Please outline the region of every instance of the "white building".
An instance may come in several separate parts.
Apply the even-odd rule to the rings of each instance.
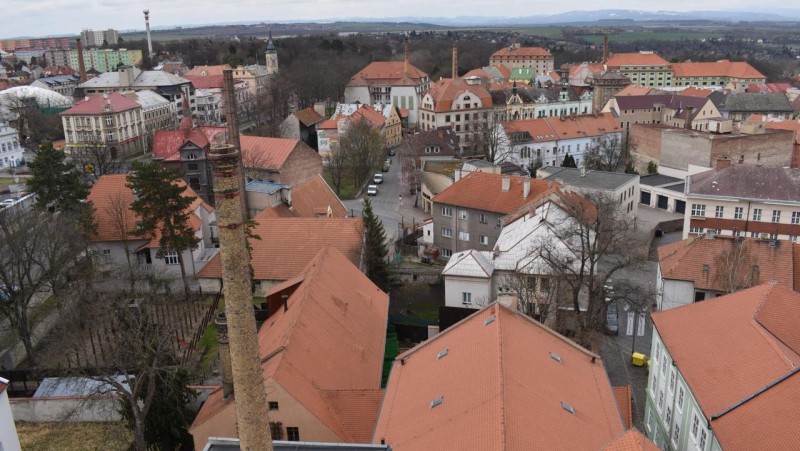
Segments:
[[[556,182],[567,190],[578,192],[584,195],[601,196],[617,202],[619,211],[633,217],[638,214],[639,194],[639,175],[614,172],[580,169],[575,168],[546,166],[537,170],[537,178]]]
[[[14,167],[19,165],[23,157],[24,147],[18,142],[18,132],[8,124],[10,123],[0,121],[0,168]]]
[[[395,62],[373,62],[351,77],[345,88],[344,97],[347,104],[358,103],[371,105],[378,104],[390,104],[407,112],[408,127],[412,127],[417,124],[419,108],[424,94],[432,85],[428,74],[411,65],[408,60],[407,48],[405,61]]]
[[[497,153],[499,161],[508,161],[522,167],[527,167],[532,163],[539,162],[544,166],[560,166],[567,154],[573,157],[578,167],[584,163],[584,154],[591,149],[601,148],[605,151],[621,152],[622,129],[619,123],[611,113],[596,114],[550,117],[505,122],[498,125],[498,149]]]
[[[9,380],[0,377],[0,450],[5,451],[20,451],[21,449],[15,426],[8,395],[7,388],[10,383]]]
[[[155,132],[159,130],[172,130],[177,126],[178,120],[177,110],[174,104],[165,98],[153,91],[147,90],[127,92],[123,94],[126,96],[140,105],[146,136],[146,146],[149,150]]]
[[[62,123],[65,136],[65,152],[69,154],[77,154],[90,148],[101,147],[108,147],[112,158],[127,156],[143,151],[146,146],[146,132],[141,105],[116,91],[88,98],[69,109],[61,113]]]
[[[662,450],[719,451],[796,449],[798,420],[800,416],[800,376],[797,364],[800,359],[800,344],[796,337],[796,321],[800,316],[800,295],[779,284],[770,283],[674,310],[652,313],[654,326],[645,407],[644,432]]]
[[[592,91],[587,90],[579,94],[574,87],[565,85],[560,87],[546,88],[540,88],[525,85],[509,87],[490,90],[494,106],[494,119],[500,121],[519,120],[592,113],[593,96]]]
[[[100,47],[105,44],[110,46],[117,45],[118,43],[119,36],[116,30],[111,28],[106,30],[100,30],[82,29],[81,36],[84,46],[89,47]]]
[[[57,75],[53,76],[39,78],[30,84],[32,86],[52,90],[66,97],[72,97],[74,92],[78,85],[80,80],[80,77],[76,75]]]
[[[579,260],[571,248],[559,235],[564,227],[568,227],[576,221],[557,204],[565,199],[558,193],[538,205],[531,205],[529,211],[518,213],[519,217],[504,226],[492,251],[465,250],[452,255],[442,273],[445,284],[445,305],[453,307],[481,308],[497,299],[498,295],[509,290],[515,292],[520,300],[522,310],[532,315],[542,312],[541,305],[550,303],[555,286],[553,278],[555,274],[544,260],[537,255],[537,249],[544,247],[567,258],[573,257],[576,265]]]
[[[419,126],[422,131],[428,131],[447,126],[451,127],[458,137],[462,149],[473,151],[483,149],[485,145],[487,131],[492,125],[492,98],[487,89],[479,84],[473,84],[463,79],[446,78],[438,80],[424,95],[419,110]]]

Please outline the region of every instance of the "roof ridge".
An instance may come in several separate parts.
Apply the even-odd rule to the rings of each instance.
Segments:
[[[498,380],[500,399],[499,397],[500,409],[500,434],[502,449],[506,449],[507,436],[505,409],[505,399],[507,394],[504,388],[505,384],[503,360],[503,344],[501,328],[501,324],[505,324],[501,319],[502,314],[498,314],[502,311],[499,303],[496,303],[497,307],[494,314],[497,325],[496,328],[498,352],[498,369],[499,371]],[[512,313],[510,309],[507,312]]]
[[[737,409],[745,404],[770,390],[781,383],[800,373],[800,367],[794,367],[792,370],[776,379],[760,389],[737,402],[719,413],[711,415],[710,419],[713,421],[720,418],[730,412]]]

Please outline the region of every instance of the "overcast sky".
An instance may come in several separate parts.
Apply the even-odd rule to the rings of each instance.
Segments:
[[[77,36],[82,28],[98,29],[113,28],[120,30],[144,29],[143,8],[150,8],[152,27],[244,21],[278,22],[292,20],[331,20],[350,17],[399,17],[403,16],[442,17],[471,16],[497,17],[522,16],[557,13],[587,8],[586,0],[536,1],[514,0],[462,0],[458,2],[433,2],[429,0],[175,0],[162,0],[158,2],[138,2],[127,0],[1,0],[3,17],[0,23],[0,38],[72,34]],[[672,11],[744,9],[754,4],[741,0],[707,0],[701,3],[687,0],[675,0],[667,3],[630,0],[607,0],[601,3],[591,3],[591,9],[617,9],[657,10],[667,8]],[[758,3],[760,11],[770,5],[787,6],[783,1],[767,0]]]

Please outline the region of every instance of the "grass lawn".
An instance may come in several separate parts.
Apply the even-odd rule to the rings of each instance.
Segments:
[[[68,422],[50,423],[38,423],[16,422],[16,427],[22,450],[52,451],[71,450],[84,450],[88,451],[101,450],[105,451],[128,450],[133,441],[133,437],[131,433],[123,423],[72,423]]]
[[[450,177],[452,178],[456,170],[462,166],[462,161],[427,161],[424,167],[424,171],[438,174]]]
[[[408,316],[411,318],[426,321],[433,323],[438,323],[439,307],[444,305],[444,299],[443,284],[432,285],[424,284],[406,284],[392,288],[390,298],[390,314]]]
[[[15,184],[14,179],[11,177],[7,177],[4,176],[0,177],[0,186],[3,186]],[[25,183],[24,179],[20,179],[20,183]]]
[[[351,199],[356,198],[357,190],[352,181],[352,177],[346,175],[343,180],[341,189],[341,193],[338,193],[338,197],[343,200],[347,199]],[[326,167],[323,171],[323,176],[325,180],[331,188],[335,193],[335,188],[329,171]]]

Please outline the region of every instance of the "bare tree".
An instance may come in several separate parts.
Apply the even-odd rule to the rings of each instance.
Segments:
[[[512,151],[512,142],[508,137],[502,127],[498,122],[484,119],[475,124],[477,131],[475,145],[477,150],[485,155],[487,161],[491,163],[500,163],[506,160]]]
[[[325,155],[325,164],[332,183],[337,195],[341,195],[341,189],[350,169],[351,156],[346,152],[350,149],[344,149],[337,143],[332,143],[329,151]]]
[[[633,220],[620,211],[618,201],[605,195],[590,194],[583,197],[573,193],[558,195],[557,205],[564,213],[560,215],[549,214],[548,220],[552,223],[553,236],[537,242],[534,251],[568,294],[577,322],[578,341],[588,342],[589,334],[599,326],[601,315],[604,310],[604,299],[603,284],[619,270],[637,264],[643,257],[631,249],[634,229]],[[582,298],[586,304],[584,312],[581,307]],[[563,252],[565,244],[572,252]]]
[[[358,121],[350,124],[346,131],[339,138],[339,144],[340,150],[349,156],[352,171],[354,186],[359,187],[368,180],[372,173],[379,165],[383,159],[383,139],[380,130],[373,128],[366,120],[362,119]]]
[[[60,288],[62,283],[75,266],[76,258],[84,248],[83,235],[77,227],[75,222],[65,213],[52,214],[35,209],[7,209],[0,212],[0,248],[4,249],[0,255],[0,314],[7,319],[25,348],[29,364],[33,367],[36,363],[33,339],[33,309],[41,305],[54,290]]]
[[[407,138],[400,146],[398,150],[398,155],[401,166],[401,182],[404,188],[414,195],[414,207],[418,207],[419,195],[422,179],[422,165],[420,160],[421,135],[417,133]]]
[[[626,155],[626,150],[620,133],[611,135],[605,135],[599,138],[597,142],[593,143],[588,152],[584,152],[584,162],[587,168],[604,171],[615,172],[619,170],[624,164]]]
[[[108,174],[115,174],[123,172],[123,166],[122,161],[119,157],[118,149],[114,146],[110,146],[104,143],[99,138],[95,137],[83,143],[82,147],[72,149],[71,156],[73,161],[80,170],[89,183],[94,183],[100,176]]]
[[[719,254],[716,258],[716,273],[715,278],[722,286],[725,293],[732,293],[750,287],[759,283],[759,273],[757,269],[758,260],[752,253],[752,241],[739,237],[730,240],[730,248]]]

